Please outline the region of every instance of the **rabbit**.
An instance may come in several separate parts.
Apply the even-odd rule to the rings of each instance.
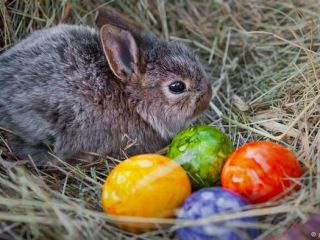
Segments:
[[[37,166],[45,167],[58,163],[57,158],[70,161],[85,152],[93,152],[118,158],[124,158],[139,153],[154,152],[166,146],[177,133],[192,123],[196,117],[208,107],[212,94],[211,85],[196,55],[187,47],[181,43],[164,40],[134,26],[114,11],[102,9],[95,19],[100,30],[87,26],[62,24],[49,28],[36,31],[0,56],[0,126],[13,132],[7,135],[9,146],[19,159],[32,159]]]

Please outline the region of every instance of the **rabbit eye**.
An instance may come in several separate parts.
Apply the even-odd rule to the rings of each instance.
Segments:
[[[186,85],[182,82],[180,81],[176,81],[174,82],[169,85],[169,89],[172,93],[176,94],[181,93],[186,89]]]

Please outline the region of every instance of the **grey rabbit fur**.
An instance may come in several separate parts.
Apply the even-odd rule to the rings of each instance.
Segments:
[[[212,94],[211,86],[199,61],[192,51],[182,44],[163,40],[150,33],[138,30],[114,11],[102,10],[104,14],[102,20],[96,17],[100,31],[90,27],[63,24],[50,28],[36,31],[0,56],[0,126],[13,131],[8,136],[9,145],[18,158],[26,160],[30,156],[38,166],[47,166],[56,160],[48,152],[50,148],[57,157],[69,161],[85,151],[117,157],[147,152],[153,152],[162,148],[181,130],[188,126],[196,116],[207,108]],[[106,24],[101,24],[104,18]]]

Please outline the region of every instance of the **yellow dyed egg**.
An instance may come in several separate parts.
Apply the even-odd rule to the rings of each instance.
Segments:
[[[169,217],[173,216],[176,208],[178,208],[191,193],[191,184],[184,170],[176,162],[165,156],[154,154],[142,154],[130,158],[122,162],[113,169],[107,178],[103,186],[101,199],[104,211],[108,214],[120,216],[147,217],[152,217],[156,218]],[[118,225],[127,230],[135,233],[151,230],[155,228],[154,224],[148,223],[123,222],[119,224]]]

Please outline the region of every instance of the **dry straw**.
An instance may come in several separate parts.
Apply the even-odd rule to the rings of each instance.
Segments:
[[[62,1],[36,0],[0,0],[0,47],[2,52],[36,29],[55,25],[61,22],[88,24],[92,25],[93,13],[100,6],[110,4],[129,16],[145,28],[162,37],[187,43],[199,54],[214,88],[214,95],[208,111],[199,119],[199,123],[215,125],[228,134],[236,147],[253,140],[269,139],[283,144],[294,151],[305,171],[302,179],[296,182],[302,186],[299,191],[279,201],[255,206],[254,210],[212,216],[197,222],[177,222],[173,219],[120,218],[105,215],[101,210],[100,197],[101,186],[108,173],[120,160],[100,157],[95,163],[73,166],[68,164],[45,171],[37,168],[28,161],[15,161],[2,130],[0,139],[0,238],[5,239],[124,239],[133,237],[139,239],[164,239],[173,238],[175,229],[187,225],[197,225],[245,216],[257,216],[261,218],[261,222],[253,226],[262,229],[261,239],[269,235],[283,232],[294,223],[306,221],[311,214],[319,211],[320,193],[320,76],[320,6],[317,0],[275,1],[257,1],[251,0],[235,1],[211,0],[189,1],[185,0],[171,1],[158,0],[154,1],[142,0],[138,1],[66,0]],[[123,232],[111,224],[110,220],[132,221],[141,222],[150,221],[158,223],[159,230],[138,236]]]

